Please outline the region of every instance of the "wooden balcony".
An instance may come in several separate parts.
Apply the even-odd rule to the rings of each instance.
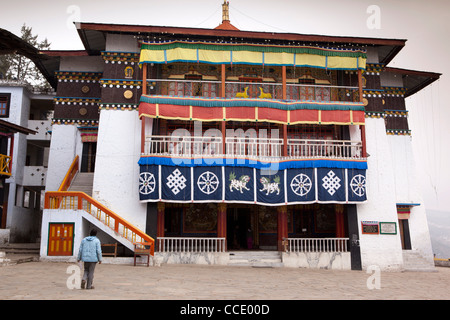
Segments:
[[[287,139],[287,154],[283,154],[284,146],[283,138],[225,137],[225,148],[223,148],[223,137],[166,136],[153,135],[145,137],[144,156],[167,156],[184,158],[197,157],[215,157],[246,158],[258,160],[304,159],[318,158],[337,159],[347,160],[350,159],[362,159],[362,142],[358,141],[342,140],[296,139]]]
[[[325,101],[348,102],[359,102],[359,87],[324,85],[300,84],[294,84],[290,83],[286,84],[286,98],[283,97],[283,83],[251,82],[225,81],[225,98],[245,98],[254,99],[259,98],[283,100]],[[222,81],[168,79],[147,79],[147,92],[151,95],[163,95],[181,97],[191,97],[216,98],[222,96],[221,91]]]

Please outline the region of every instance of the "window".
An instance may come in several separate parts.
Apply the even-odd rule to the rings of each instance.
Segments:
[[[7,93],[0,93],[0,117],[5,117],[3,118],[9,117],[9,111],[11,94]]]

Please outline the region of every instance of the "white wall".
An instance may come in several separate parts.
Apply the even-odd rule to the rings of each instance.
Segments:
[[[141,230],[145,232],[146,215],[146,204],[140,203],[139,198],[138,186],[139,180],[139,167],[138,162],[140,157],[141,143],[141,122],[138,117],[138,112],[134,111],[101,110],[100,116],[97,145],[97,150],[93,188],[93,198],[105,205],[126,220],[133,224]]]
[[[393,222],[398,223],[396,204],[394,169],[388,136],[386,135],[384,119],[380,119],[366,118],[366,137],[367,151],[369,155],[368,160],[368,167],[366,179],[367,193],[368,200],[365,204],[357,204],[358,222],[360,229],[360,242],[362,266],[364,270],[371,265],[375,265],[379,266],[381,270],[401,270],[403,262],[400,235],[374,235],[361,233],[361,221]]]
[[[393,164],[395,172],[394,179],[396,198],[396,203],[413,204],[419,204],[419,206],[412,206],[411,211],[410,218],[408,222],[409,224],[412,250],[418,250],[423,257],[429,260],[432,265],[433,261],[433,256],[429,231],[426,215],[425,207],[421,193],[420,184],[416,169],[416,165],[412,148],[412,136],[393,135],[388,137],[392,156]]]
[[[76,155],[79,155],[81,160],[82,147],[81,136],[76,125],[62,125],[54,124],[52,128],[52,138],[51,140],[47,176],[46,191],[57,191],[65,176]]]

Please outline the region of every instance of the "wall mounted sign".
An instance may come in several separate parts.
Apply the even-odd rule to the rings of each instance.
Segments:
[[[379,224],[380,234],[390,234],[394,235],[397,234],[397,226],[395,222],[380,222]]]
[[[377,221],[363,221],[361,222],[362,228],[362,234],[379,234],[379,225]]]

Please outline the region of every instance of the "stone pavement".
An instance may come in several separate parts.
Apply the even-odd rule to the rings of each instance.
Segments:
[[[142,266],[102,264],[96,266],[93,290],[69,289],[67,282],[75,277],[70,268],[76,269],[77,264],[50,262],[30,262],[15,265],[0,267],[0,300],[34,300],[48,299],[55,300],[116,300],[120,299],[147,300],[274,300],[387,300],[395,299],[408,300],[450,300],[450,268],[436,268],[437,272],[380,272],[380,289],[368,289],[367,279],[374,274],[363,271],[342,271],[284,268],[264,268],[194,265],[180,265]],[[69,287],[74,282],[69,281]]]

